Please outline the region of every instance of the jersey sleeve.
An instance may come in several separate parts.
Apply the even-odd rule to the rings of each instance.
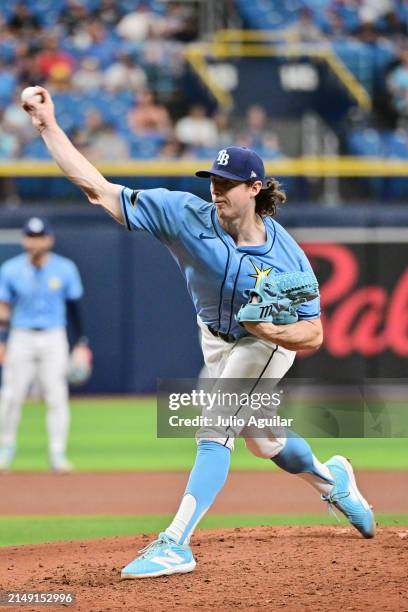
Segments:
[[[65,287],[65,299],[70,300],[76,300],[81,298],[83,294],[83,288],[82,283],[79,272],[77,267],[72,261],[68,262]]]
[[[182,192],[170,191],[164,188],[152,189],[137,191],[125,187],[121,193],[121,204],[123,216],[128,230],[145,231],[151,234],[161,241],[167,243],[172,242],[177,236],[181,227],[186,204],[189,194]]]
[[[10,275],[8,274],[8,270],[7,266],[3,265],[0,268],[0,301],[8,303],[12,302],[13,298],[13,291],[12,286],[10,282]]]
[[[299,320],[310,320],[319,318],[321,313],[320,308],[320,297],[318,297],[301,305],[300,306],[297,311]],[[305,271],[310,272],[314,275],[314,273],[310,263],[305,253],[301,249],[300,256],[300,267],[301,271]]]

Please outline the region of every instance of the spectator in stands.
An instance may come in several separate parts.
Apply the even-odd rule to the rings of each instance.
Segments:
[[[278,157],[282,157],[282,154],[280,150],[279,145],[278,139],[276,134],[268,130],[265,134],[263,141],[262,152],[265,159],[273,159]]]
[[[176,159],[181,158],[185,149],[184,145],[180,142],[175,137],[171,137],[160,147],[157,156],[161,159],[169,160],[170,159]]]
[[[89,57],[93,57],[97,59],[101,68],[105,69],[113,62],[118,46],[118,42],[108,29],[100,22],[96,19],[91,19],[86,22],[79,35],[74,37],[74,44],[81,53]]]
[[[9,62],[13,60],[15,52],[16,47],[20,41],[11,31],[9,27],[5,15],[0,13],[0,59],[4,62]]]
[[[126,160],[130,158],[130,147],[128,143],[115,129],[113,125],[109,123],[105,123],[102,129],[96,134],[90,147],[88,147],[88,154],[91,159],[108,160]]]
[[[308,7],[304,6],[299,9],[299,14],[298,18],[288,30],[293,34],[295,39],[301,42],[313,42],[321,40],[323,36],[321,31],[314,21],[312,12]]]
[[[85,155],[94,160],[100,159],[101,160],[128,159],[130,156],[130,151],[128,143],[116,132],[111,124],[105,122],[100,112],[95,108],[89,110],[86,115],[84,128],[76,133],[74,137],[75,144],[81,151]]]
[[[360,24],[359,12],[360,0],[331,0],[330,6],[338,15],[343,25],[345,34],[353,34],[357,32]]]
[[[222,148],[220,147],[227,146],[229,143],[234,141],[234,137],[232,129],[230,123],[230,116],[227,112],[223,111],[218,111],[214,116],[214,121],[216,126],[218,137],[217,147]]]
[[[80,0],[65,0],[64,4],[59,15],[58,24],[63,27],[65,31],[65,35],[71,36],[78,30],[78,26],[85,24],[88,18],[89,14],[87,6]]]
[[[38,19],[30,10],[27,3],[19,2],[14,6],[14,10],[8,20],[8,26],[13,34],[18,37],[29,37],[37,34],[40,29],[40,23]]]
[[[408,116],[408,48],[401,50],[400,57],[400,62],[389,74],[387,81],[388,88],[392,96],[393,104],[398,113],[406,117]]]
[[[346,36],[346,28],[343,20],[340,14],[339,14],[330,4],[323,16],[322,25],[323,31],[330,37],[331,41],[340,41],[345,40]]]
[[[267,115],[265,109],[259,105],[252,105],[247,108],[245,123],[245,130],[252,142],[254,147],[262,147],[264,134],[267,128]]]
[[[4,124],[3,117],[0,117],[0,160],[6,160],[15,159],[18,155],[20,147],[19,141],[15,133]]]
[[[107,28],[111,30],[115,27],[123,16],[123,11],[120,6],[117,0],[100,0],[97,5],[94,9],[91,14],[93,18],[101,23]]]
[[[51,84],[59,86],[69,82],[71,78],[75,63],[73,57],[68,53],[60,49],[59,39],[56,33],[49,33],[44,37],[42,49],[36,57],[36,67],[41,78]]]
[[[43,78],[38,69],[37,64],[36,57],[32,47],[24,41],[20,41],[18,45],[15,48],[13,64],[18,83],[21,84],[21,90],[25,87],[34,83],[38,83],[42,82]]]
[[[165,137],[170,133],[172,125],[167,109],[162,105],[156,103],[153,93],[149,90],[143,90],[137,94],[137,103],[135,107],[128,112],[127,119],[127,124],[129,128],[134,134],[141,135],[157,134]]]
[[[267,114],[264,108],[259,105],[250,105],[247,110],[244,125],[244,134],[249,144],[245,145],[258,151],[262,151],[266,145],[266,141],[270,142],[273,135],[269,128]]]
[[[120,37],[132,42],[142,42],[146,40],[150,34],[156,30],[159,30],[162,34],[164,30],[164,25],[163,21],[158,15],[151,11],[150,6],[146,3],[141,3],[134,11],[125,15],[118,24],[116,30]]]
[[[380,35],[379,29],[377,28],[376,24],[370,21],[367,21],[360,23],[356,33],[360,41],[365,44],[370,45],[374,47],[377,43],[379,41]]]
[[[168,38],[181,42],[190,42],[196,39],[198,35],[198,29],[196,11],[196,7],[191,4],[176,2],[169,2],[166,4],[165,27],[164,35]]]
[[[183,53],[184,48],[182,44],[175,41],[168,40],[164,40],[161,34],[157,31],[152,31],[149,36],[149,39],[142,45],[140,53],[140,61],[146,72],[149,84],[157,91],[161,91],[164,95],[174,88],[174,81],[181,75],[185,65]]]
[[[116,61],[109,66],[104,73],[103,78],[103,83],[106,90],[112,92],[128,89],[138,92],[147,87],[147,78],[143,68],[137,65],[130,54],[120,51],[117,55]]]
[[[10,125],[4,115],[0,106],[0,160],[8,160],[6,161],[17,159],[21,154],[21,142],[13,125]],[[17,191],[16,182],[13,176],[5,176],[0,178],[0,200],[1,204],[11,208],[17,207],[21,203]]]
[[[360,0],[359,7],[359,18],[361,23],[370,23],[374,24],[380,20],[386,18],[394,13],[395,13],[395,2],[392,0]]]
[[[29,141],[36,137],[36,134],[32,127],[29,117],[27,122],[27,113],[21,108],[20,94],[18,91],[14,97],[12,103],[5,108],[3,116],[3,126],[5,130],[15,135],[20,145]]]
[[[92,144],[96,136],[103,130],[104,122],[102,114],[96,107],[91,107],[85,114],[85,118],[83,127],[77,130],[74,136],[76,145],[80,148],[81,152],[85,154],[85,152]]]
[[[182,144],[190,146],[212,147],[217,145],[218,141],[218,133],[216,123],[212,118],[208,117],[205,107],[200,104],[194,104],[189,110],[188,114],[184,117],[178,120],[175,126],[175,135]]]
[[[85,56],[81,61],[80,68],[74,74],[72,78],[72,84],[74,88],[84,92],[88,92],[102,88],[104,81],[104,73],[99,68],[99,63],[97,59],[98,58]]]
[[[238,146],[244,146],[255,150],[264,157],[273,158],[280,155],[277,137],[275,133],[270,128],[266,112],[262,106],[258,105],[253,105],[248,107],[244,122],[238,123],[237,133],[234,138]]]

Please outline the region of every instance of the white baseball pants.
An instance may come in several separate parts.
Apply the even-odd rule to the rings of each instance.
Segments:
[[[32,382],[37,378],[47,407],[47,426],[49,438],[49,449],[50,455],[61,453],[65,453],[70,419],[66,376],[68,365],[69,348],[65,328],[57,328],[41,331],[35,331],[27,329],[16,328],[11,331],[8,341],[3,372],[0,406],[0,432],[1,446],[15,446],[17,430],[21,414],[21,408]]]
[[[294,362],[296,352],[285,349],[275,344],[263,341],[252,335],[243,337],[235,343],[228,343],[220,338],[213,336],[206,326],[198,318],[198,324],[201,331],[201,342],[204,359],[207,370],[206,376],[211,379],[218,379],[217,388],[223,388],[220,379],[251,379],[251,387],[256,380],[271,379],[271,387],[283,378]],[[264,430],[262,437],[256,437],[256,426],[246,426],[241,433],[247,447],[253,454],[259,457],[270,458],[278,454],[285,444],[285,438],[279,436],[279,430],[270,428]],[[226,444],[229,448],[233,448],[233,436],[224,437],[221,430],[219,438],[213,430],[208,432],[208,438]],[[206,439],[206,433],[205,428],[201,428],[197,435],[201,439]]]

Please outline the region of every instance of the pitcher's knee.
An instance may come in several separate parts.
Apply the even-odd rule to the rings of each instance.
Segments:
[[[234,437],[229,435],[225,431],[221,431],[215,428],[207,427],[201,427],[196,433],[196,441],[197,443],[210,441],[215,442],[230,449],[232,451],[234,448]]]
[[[281,451],[284,445],[284,439],[280,438],[268,439],[270,438],[246,438],[245,441],[246,446],[251,453],[255,456],[260,458],[269,459],[273,457]]]

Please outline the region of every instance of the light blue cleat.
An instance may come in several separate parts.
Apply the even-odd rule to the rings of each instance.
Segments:
[[[121,579],[128,579],[153,577],[178,573],[186,573],[195,570],[196,563],[191,550],[189,546],[177,544],[164,533],[160,533],[158,539],[139,551],[141,555],[127,565],[121,572]]]
[[[332,475],[335,482],[332,490],[326,495],[321,496],[323,500],[329,502],[329,508],[333,505],[344,514],[353,526],[366,538],[374,538],[376,527],[373,511],[368,503],[358,490],[353,470],[350,462],[344,457],[335,455],[325,463]]]

